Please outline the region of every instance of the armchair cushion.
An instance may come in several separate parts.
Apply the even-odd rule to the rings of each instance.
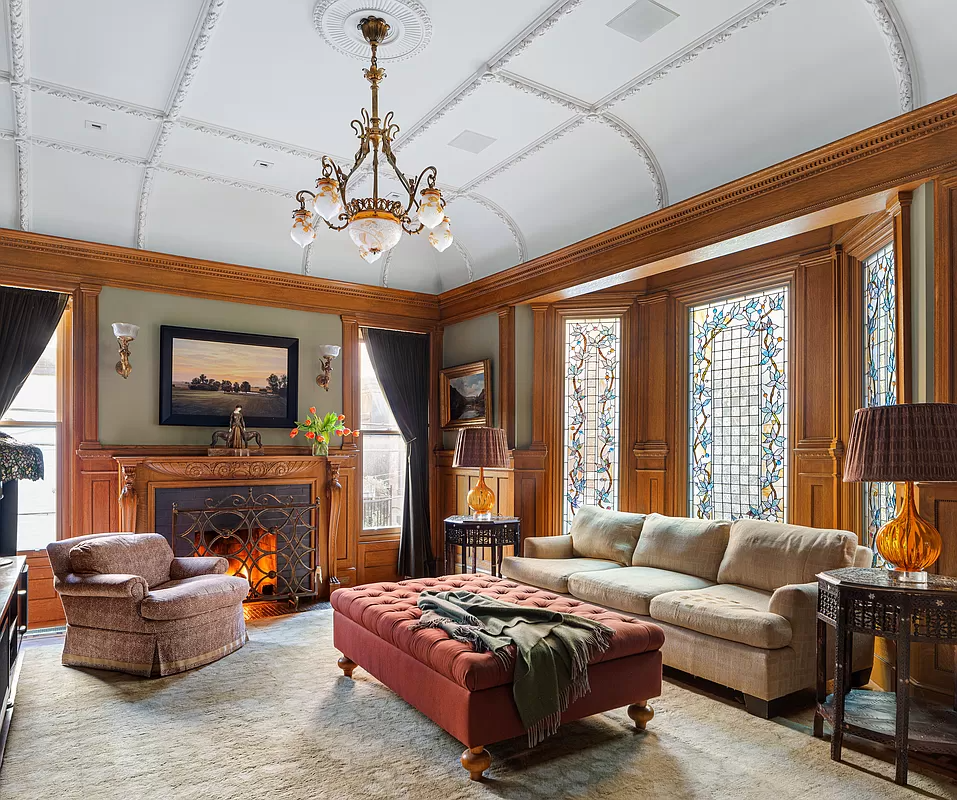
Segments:
[[[729,542],[717,576],[717,583],[737,584],[770,591],[786,585],[812,582],[819,572],[851,566],[856,556],[857,538],[852,532],[815,528],[749,519],[738,519],[731,526]]]
[[[572,544],[572,539],[570,535],[553,536],[533,537],[524,540],[524,556],[528,558],[548,558],[552,559],[567,558],[572,558],[574,554]]]
[[[96,574],[78,575],[71,573],[66,575],[63,579],[55,578],[54,587],[61,595],[79,597],[96,597],[129,598],[135,601],[142,600],[148,590],[147,582],[140,575],[124,574]]]
[[[80,542],[68,552],[72,572],[78,574],[113,574],[136,575],[142,576],[151,588],[170,581],[170,566],[173,556],[170,546],[162,535],[154,533],[141,534],[120,534],[86,539]]]
[[[247,580],[236,576],[216,575],[207,575],[174,580],[157,587],[153,587],[141,603],[140,614],[144,619],[155,620],[165,620],[184,619],[241,603],[249,592],[249,584]]]
[[[716,581],[720,565],[728,544],[731,522],[722,520],[706,520],[664,516],[654,513],[646,517],[631,563],[636,566],[679,572],[698,577],[712,583]]]
[[[228,567],[228,561],[224,558],[216,556],[174,557],[170,565],[170,580],[177,580],[205,575],[225,574]]]
[[[576,514],[570,531],[574,557],[600,559],[616,562],[624,566],[629,566],[645,520],[645,515],[613,511],[591,506],[582,506]]]

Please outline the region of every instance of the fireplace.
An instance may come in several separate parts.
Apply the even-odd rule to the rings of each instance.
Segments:
[[[156,528],[169,540],[176,556],[221,556],[228,561],[227,573],[248,578],[251,588],[247,602],[288,600],[296,606],[301,597],[314,597],[319,593],[322,581],[317,556],[317,534],[318,500],[309,498],[309,485],[282,486],[232,486],[157,488],[155,499]]]

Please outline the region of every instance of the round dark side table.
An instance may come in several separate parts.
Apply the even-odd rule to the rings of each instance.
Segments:
[[[847,568],[818,574],[819,590],[817,621],[817,703],[814,721],[814,735],[822,739],[824,719],[832,725],[831,758],[840,761],[844,734],[849,733],[880,743],[894,746],[896,755],[896,784],[907,785],[908,750],[957,755],[957,672],[955,676],[955,701],[952,707],[910,696],[910,643],[957,644],[957,578],[929,574],[927,584],[903,582],[886,569]],[[852,642],[855,632],[893,640],[897,643],[896,693],[851,689]],[[827,658],[826,635],[828,625],[836,630],[834,693],[827,696]]]
[[[500,578],[504,547],[511,546],[515,555],[519,555],[520,541],[520,518],[500,516],[483,519],[471,516],[452,516],[445,519],[445,568],[447,573],[455,567],[454,550],[456,546],[462,547],[462,556],[461,565],[463,574],[467,571],[467,560],[468,550],[472,552],[472,573],[477,573],[478,549],[486,547],[491,548],[491,574]]]

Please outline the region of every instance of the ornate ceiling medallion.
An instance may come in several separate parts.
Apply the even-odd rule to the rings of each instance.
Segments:
[[[316,183],[316,191],[301,190],[295,195],[300,207],[293,211],[292,240],[302,247],[308,246],[315,238],[319,220],[332,230],[348,230],[362,258],[371,264],[399,243],[402,232],[416,234],[429,229],[428,241],[441,253],[453,242],[449,220],[445,213],[445,201],[436,185],[437,169],[429,165],[416,176],[404,174],[398,167],[391,143],[399,130],[391,111],[380,118],[378,90],[387,73],[378,64],[378,49],[391,36],[391,27],[382,16],[366,16],[359,21],[360,32],[371,51],[370,66],[362,72],[371,85],[371,111],[363,108],[360,119],[353,120],[351,126],[360,142],[352,167],[344,170],[329,156],[322,156],[322,172]],[[349,181],[371,154],[372,197],[349,198]],[[384,198],[379,195],[380,153],[403,188],[406,194],[391,193]]]
[[[419,0],[319,0],[314,9],[314,25],[328,45],[337,51],[362,61],[368,57],[368,45],[360,29],[362,19],[372,16],[383,18],[389,27],[389,32],[379,45],[378,58],[382,63],[408,59],[419,53],[429,44],[432,33],[432,24],[428,12]]]

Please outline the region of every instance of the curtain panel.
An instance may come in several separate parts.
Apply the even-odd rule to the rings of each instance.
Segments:
[[[406,482],[397,572],[403,577],[427,577],[435,574],[435,557],[432,549],[429,507],[429,401],[430,337],[426,335],[371,328],[363,330],[372,364],[399,429],[406,443],[407,457]]]

